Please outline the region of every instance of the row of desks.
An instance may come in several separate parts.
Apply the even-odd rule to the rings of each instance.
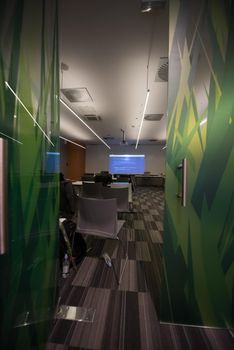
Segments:
[[[132,188],[131,183],[125,182],[113,182],[115,183],[111,183],[110,186],[112,188],[124,188],[128,187],[128,199],[129,203],[132,203]],[[81,192],[83,182],[81,181],[74,181],[76,182],[72,182],[72,183],[75,188],[76,193],[80,194]],[[91,183],[95,183],[91,181],[90,182]],[[89,182],[89,181],[85,181],[88,182]]]
[[[164,186],[165,178],[164,176],[158,175],[137,175],[133,178],[135,178],[135,182],[137,186],[151,186],[162,187]]]

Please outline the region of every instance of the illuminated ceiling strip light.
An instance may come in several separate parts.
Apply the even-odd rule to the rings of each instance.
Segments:
[[[12,93],[22,106],[31,118],[33,121],[36,126],[37,124],[37,126],[44,135],[48,141],[52,144],[53,147],[54,145],[50,139],[41,127],[33,116],[21,100],[14,91],[8,83],[6,80],[5,83],[6,85]]]
[[[60,138],[61,139],[71,143],[75,145],[84,149],[85,149],[87,148],[83,146],[68,139],[61,136],[59,136]]]
[[[152,8],[149,4],[147,7],[141,10],[142,13],[149,12],[153,9]]]
[[[60,102],[74,115],[91,131],[102,143],[104,143],[107,148],[111,149],[109,145],[106,143],[105,142],[102,138],[97,135],[94,130],[90,127],[79,117],[77,113],[72,110],[60,97]]]
[[[206,123],[207,122],[207,118],[206,118],[202,120],[200,124],[200,127]]]
[[[143,123],[144,119],[144,117],[147,106],[150,92],[149,88],[147,91],[147,93],[145,103],[142,115],[141,122],[139,130],[136,144],[135,149],[137,149],[139,141],[140,136]]]
[[[5,134],[1,132],[0,133],[0,134],[18,143],[22,145],[23,143]]]

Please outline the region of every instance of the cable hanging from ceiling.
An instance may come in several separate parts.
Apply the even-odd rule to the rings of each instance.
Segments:
[[[140,126],[139,128],[135,149],[137,149],[139,142],[141,132],[143,124],[145,114],[149,98],[150,93],[149,84],[149,71],[150,61],[152,50],[154,34],[155,27],[154,25],[155,17],[153,17],[152,25],[150,34],[149,47],[147,59],[146,72],[146,94],[144,106],[141,118]]]

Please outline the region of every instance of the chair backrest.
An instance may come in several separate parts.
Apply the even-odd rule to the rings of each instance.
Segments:
[[[77,228],[77,231],[81,233],[86,234],[94,235],[107,238],[114,238],[118,235],[117,224],[117,208],[116,199],[101,199],[87,198],[79,197],[78,200]]]
[[[101,191],[103,186],[102,183],[89,183],[83,182],[82,189],[82,197],[89,198],[102,198],[102,196]]]
[[[106,199],[116,198],[117,204],[117,211],[120,212],[129,211],[128,190],[129,191],[128,187],[122,188],[117,188],[119,187],[113,188],[107,187],[103,187],[102,190],[102,196],[105,200]]]
[[[62,217],[71,218],[75,213],[76,209],[76,205],[77,197],[75,193],[74,189],[72,185],[72,182],[67,180],[63,180],[65,181],[60,181],[60,217]]]
[[[104,172],[105,173],[100,173],[95,175],[95,182],[100,183],[100,182],[104,185],[102,186],[106,186],[112,182],[112,178],[111,174]]]

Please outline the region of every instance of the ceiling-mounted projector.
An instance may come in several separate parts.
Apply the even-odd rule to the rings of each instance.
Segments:
[[[163,8],[165,6],[166,2],[166,0],[141,0],[141,12],[149,12],[156,8]]]
[[[123,133],[122,138],[122,142],[121,140],[120,145],[128,145],[128,143],[125,139],[125,131],[122,129],[121,128],[122,135]]]

